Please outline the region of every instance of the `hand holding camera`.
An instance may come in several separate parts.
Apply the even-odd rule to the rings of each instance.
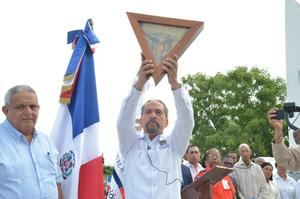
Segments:
[[[282,120],[284,119],[284,110],[280,109],[277,109],[271,118],[271,119]]]

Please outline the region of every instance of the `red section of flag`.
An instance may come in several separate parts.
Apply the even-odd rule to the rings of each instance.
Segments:
[[[104,199],[104,185],[103,178],[104,180],[103,173],[103,167],[102,156],[92,160],[85,164],[81,165],[80,170],[79,176],[78,195],[78,199]],[[98,197],[101,196],[101,198]]]
[[[120,190],[120,194],[121,192],[122,199],[125,199],[125,194],[124,187],[121,187]]]

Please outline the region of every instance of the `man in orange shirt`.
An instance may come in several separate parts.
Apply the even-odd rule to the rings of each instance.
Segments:
[[[229,176],[225,176],[222,180],[213,185],[212,190],[212,199],[234,199],[235,197],[235,189],[233,184]],[[221,165],[221,155],[218,149],[214,148],[210,148],[206,153],[204,157],[206,168],[206,169],[201,171],[196,175],[195,180],[199,179],[202,176],[207,172],[217,165]]]

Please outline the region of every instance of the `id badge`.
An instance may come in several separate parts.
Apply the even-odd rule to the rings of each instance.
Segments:
[[[224,179],[222,179],[223,188],[226,190],[229,190],[230,189],[228,181]]]

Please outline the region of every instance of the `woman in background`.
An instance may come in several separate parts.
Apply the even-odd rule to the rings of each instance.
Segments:
[[[265,198],[270,199],[281,199],[280,193],[279,189],[275,183],[274,185],[273,178],[273,174],[272,176],[273,168],[272,164],[268,162],[263,162],[261,166],[266,179],[266,193]]]

